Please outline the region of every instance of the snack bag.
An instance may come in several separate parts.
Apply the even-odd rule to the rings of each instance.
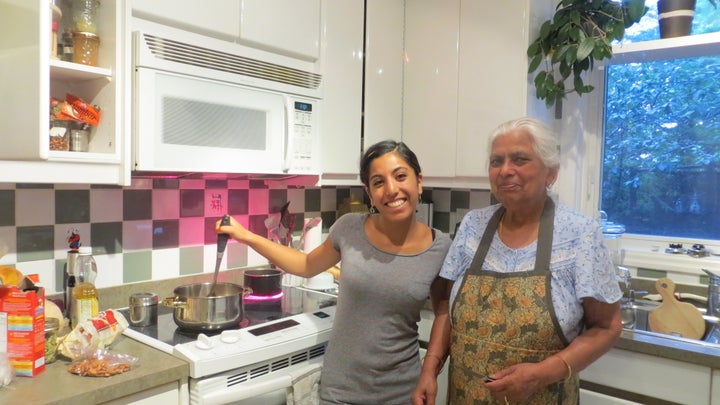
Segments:
[[[115,339],[119,335],[128,327],[128,323],[126,319],[120,312],[113,310],[105,310],[88,320],[80,323],[67,335],[61,341],[58,348],[61,354],[71,359],[75,359],[89,350],[103,349],[110,345]]]
[[[138,362],[139,358],[126,354],[114,353],[108,350],[100,349],[102,350],[87,350],[68,366],[68,371],[81,376],[102,377],[107,377],[128,371]]]

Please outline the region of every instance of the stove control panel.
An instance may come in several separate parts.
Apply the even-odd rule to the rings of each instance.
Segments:
[[[218,335],[210,336],[199,334],[197,341],[175,345],[173,354],[188,361],[190,365],[190,377],[197,378],[249,365],[282,355],[291,353],[328,341],[335,315],[335,305],[312,312],[304,313],[272,321],[255,326],[237,330],[225,331]]]

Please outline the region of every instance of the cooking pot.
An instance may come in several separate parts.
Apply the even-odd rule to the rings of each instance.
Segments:
[[[180,329],[203,332],[208,331],[219,331],[238,326],[244,319],[243,297],[251,294],[253,290],[231,283],[216,283],[214,296],[208,296],[213,283],[205,283],[191,284],[178,287],[173,290],[174,297],[164,298],[163,305],[174,308],[173,317],[174,321]]]
[[[244,271],[244,286],[252,289],[252,294],[255,296],[273,296],[279,294],[282,290],[281,284],[283,273],[281,270],[269,268],[265,268],[261,269],[249,269]]]

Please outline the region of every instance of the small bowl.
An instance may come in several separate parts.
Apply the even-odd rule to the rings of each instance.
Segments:
[[[303,286],[306,288],[316,290],[326,290],[330,289],[335,288],[334,278],[331,273],[323,272],[313,277],[306,279],[306,280]]]

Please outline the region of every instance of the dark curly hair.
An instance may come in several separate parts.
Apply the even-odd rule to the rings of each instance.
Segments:
[[[360,175],[361,181],[365,186],[369,186],[369,174],[370,166],[373,160],[388,153],[395,152],[407,162],[414,171],[417,177],[421,172],[421,168],[416,155],[405,143],[391,140],[385,140],[374,144],[366,150],[360,161]]]

